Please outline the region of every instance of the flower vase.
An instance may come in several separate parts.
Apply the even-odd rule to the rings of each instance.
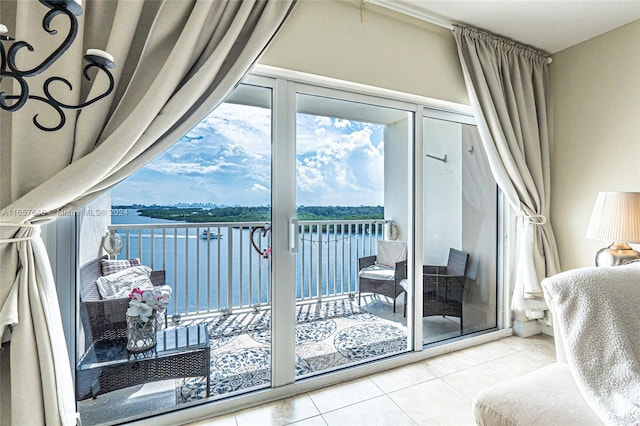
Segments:
[[[127,325],[127,349],[131,352],[139,352],[146,351],[154,347],[156,344],[157,323],[155,315],[149,317],[146,322],[142,321],[138,316],[134,317],[127,315],[126,319]]]

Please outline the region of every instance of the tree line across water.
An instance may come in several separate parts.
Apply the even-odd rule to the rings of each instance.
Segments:
[[[133,206],[138,211],[139,215],[152,218],[181,221],[192,223],[215,222],[267,222],[271,220],[271,208],[267,206],[221,207],[210,208],[142,206]],[[297,211],[297,218],[302,221],[323,220],[372,220],[384,218],[384,206],[298,206]],[[115,206],[113,208],[132,208],[132,206]]]

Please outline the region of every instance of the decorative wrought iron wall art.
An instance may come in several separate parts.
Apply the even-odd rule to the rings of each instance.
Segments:
[[[7,35],[8,28],[0,23],[0,83],[5,79],[18,83],[19,92],[10,94],[0,91],[0,108],[6,111],[13,112],[19,111],[30,100],[39,101],[51,107],[58,114],[59,122],[52,126],[43,125],[38,118],[38,113],[33,116],[33,124],[42,131],[56,131],[62,128],[66,123],[66,119],[63,109],[78,110],[86,107],[108,96],[114,90],[114,79],[109,69],[114,68],[115,64],[113,57],[109,53],[96,49],[88,49],[83,58],[88,62],[83,69],[83,75],[87,80],[91,80],[89,72],[93,68],[105,73],[109,80],[109,87],[101,94],[78,105],[69,105],[55,98],[51,91],[51,85],[56,82],[60,82],[70,90],[74,90],[71,84],[66,78],[55,76],[47,78],[42,85],[43,96],[32,94],[27,79],[43,73],[65,53],[73,43],[77,35],[78,29],[78,17],[84,12],[79,0],[39,0],[49,9],[45,14],[42,21],[42,26],[45,32],[52,36],[57,34],[57,30],[51,28],[52,21],[59,15],[67,16],[69,23],[69,31],[62,44],[51,53],[43,62],[31,69],[20,69],[16,63],[16,58],[20,51],[24,52],[24,48],[30,52],[36,50],[30,43],[23,41],[18,41]]]

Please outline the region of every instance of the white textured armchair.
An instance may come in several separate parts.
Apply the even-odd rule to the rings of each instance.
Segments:
[[[623,425],[640,424],[640,352],[637,345],[640,340],[640,316],[636,313],[640,302],[640,262],[628,265],[602,268],[583,268],[565,272],[543,280],[542,284],[547,302],[553,315],[557,362],[539,370],[488,388],[478,394],[473,403],[474,414],[478,425],[597,425],[606,424]]]

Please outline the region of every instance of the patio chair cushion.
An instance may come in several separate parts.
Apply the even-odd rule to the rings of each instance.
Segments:
[[[361,269],[358,275],[362,278],[365,278],[375,280],[394,280],[395,276],[395,268],[389,267],[384,265],[377,264]]]
[[[395,268],[397,262],[405,261],[407,257],[407,244],[403,241],[393,241],[379,240],[377,243],[377,247],[376,264],[383,265],[391,268]]]
[[[99,292],[103,299],[114,299],[127,297],[133,288],[148,289],[153,289],[154,287],[150,279],[151,268],[143,265],[137,265],[111,274],[106,276],[97,277],[96,282]]]
[[[106,276],[129,268],[133,266],[137,266],[141,264],[140,259],[136,258],[125,260],[119,260],[101,259],[101,275]]]

